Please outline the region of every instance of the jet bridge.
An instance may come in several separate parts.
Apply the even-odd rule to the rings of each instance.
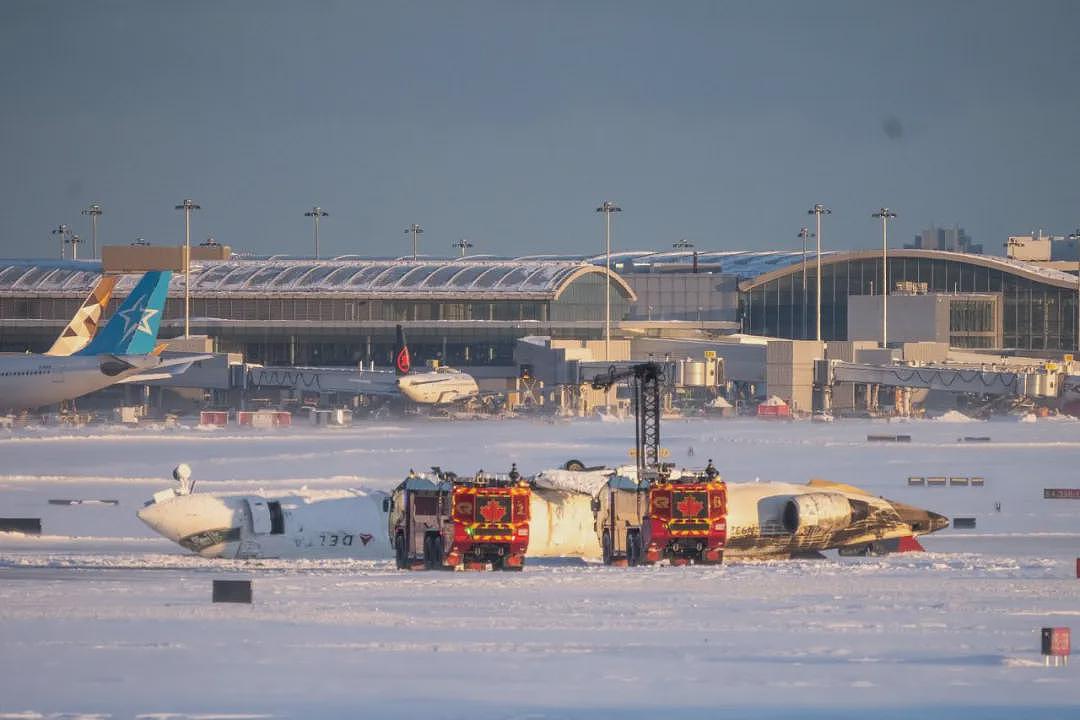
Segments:
[[[1034,398],[1056,398],[1060,396],[1062,375],[1042,369],[1028,368],[1007,371],[969,367],[890,365],[872,365],[820,359],[816,364],[815,373],[818,384],[852,383],[935,390],[949,392],[1007,396],[1024,396]]]
[[[353,368],[305,367],[271,367],[251,366],[248,370],[248,387],[260,387],[287,388],[298,392],[303,391],[311,392],[398,396],[396,377],[393,372],[377,370],[358,370]]]

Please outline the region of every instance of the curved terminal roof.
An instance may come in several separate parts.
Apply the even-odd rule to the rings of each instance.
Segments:
[[[573,282],[586,275],[606,275],[604,268],[582,261],[522,260],[478,260],[464,258],[453,260],[418,259],[414,260],[249,260],[203,261],[192,264],[192,292],[197,295],[232,294],[344,294],[370,296],[426,296],[474,298],[507,296],[538,299],[558,299]],[[0,292],[11,294],[25,293],[87,293],[101,274],[101,263],[94,261],[11,261],[0,261]],[[637,298],[624,280],[612,271],[612,284],[631,301]],[[118,285],[117,292],[122,293],[134,286],[136,275],[128,275]],[[175,274],[170,290],[173,294],[183,291],[183,274]]]
[[[196,294],[345,293],[354,295],[470,297],[475,298],[504,296],[557,299],[574,280],[591,273],[604,274],[605,255],[532,255],[509,259],[469,256],[464,258],[356,259],[355,255],[323,260],[305,259],[240,259],[194,262],[192,289]],[[21,260],[0,260],[0,293],[88,293],[102,270],[99,261]],[[758,251],[698,251],[698,266],[702,271],[737,275],[743,291],[801,269],[802,252],[798,250]],[[948,260],[993,268],[1059,287],[1076,288],[1077,276],[1037,264],[1002,257],[920,249],[898,249],[888,251],[891,258],[909,257]],[[629,300],[637,299],[628,284],[618,275],[691,265],[694,259],[691,249],[666,251],[625,251],[611,254],[612,281]],[[880,258],[877,250],[841,251],[823,251],[822,264]],[[120,282],[117,292],[122,293],[134,286],[136,276],[130,275]],[[171,292],[182,293],[182,276],[174,276]],[[807,262],[814,262],[813,253],[807,253]]]
[[[775,251],[698,251],[697,256],[698,265],[702,271],[736,275],[740,281],[740,289],[745,291],[762,283],[801,269],[802,250],[779,250]],[[889,258],[922,258],[957,261],[1005,271],[1034,280],[1061,287],[1076,287],[1077,276],[1037,264],[998,256],[919,249],[896,249],[889,251]],[[672,251],[629,251],[611,254],[612,269],[619,273],[647,272],[655,267],[661,270],[666,266],[690,266],[693,262],[693,251],[689,250]],[[880,258],[880,250],[832,251],[822,251],[822,265],[855,260]],[[603,266],[605,261],[604,255],[583,256],[582,260]],[[814,253],[808,249],[806,259],[808,263],[814,262]]]
[[[1076,289],[1078,280],[1077,276],[1033,263],[1003,257],[946,251],[918,249],[899,249],[887,251],[890,259],[918,258],[955,261],[1003,271],[1038,282],[1063,288]],[[746,278],[740,276],[740,291],[746,291],[777,278],[797,272],[801,269],[801,252],[794,252],[795,260],[762,273]],[[875,260],[881,257],[880,251],[862,250],[858,251],[835,251],[822,254],[822,265],[859,260]],[[808,254],[808,262],[812,261],[812,255]]]

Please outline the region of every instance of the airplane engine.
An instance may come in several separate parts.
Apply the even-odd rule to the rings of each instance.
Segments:
[[[835,493],[810,493],[792,496],[785,505],[782,519],[784,528],[787,532],[794,533],[807,530],[838,530],[850,525],[853,519],[853,508],[848,498],[843,495]]]

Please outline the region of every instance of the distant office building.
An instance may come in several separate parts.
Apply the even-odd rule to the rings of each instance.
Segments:
[[[904,245],[908,249],[922,249],[981,254],[983,250],[982,244],[974,244],[970,236],[961,227],[957,225],[951,228],[939,228],[935,226],[931,226],[916,235],[912,244]]]
[[[1009,236],[1006,245],[1006,253],[1009,258],[1031,262],[1077,261],[1080,257],[1080,240],[1075,236],[1059,236],[1043,234],[1041,230],[1030,235],[1018,236]]]

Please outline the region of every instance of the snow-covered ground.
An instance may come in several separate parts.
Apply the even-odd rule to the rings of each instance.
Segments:
[[[483,718],[808,717],[1080,717],[1077,667],[1044,668],[1039,653],[1039,627],[1080,623],[1080,584],[1074,569],[1080,550],[1080,500],[1042,500],[1044,487],[1079,487],[1080,422],[840,422],[821,424],[731,420],[664,422],[664,442],[676,462],[702,466],[710,456],[727,479],[801,481],[821,476],[945,514],[976,517],[977,530],[948,530],[923,540],[930,552],[881,558],[755,563],[709,568],[607,568],[574,560],[531,561],[524,573],[400,573],[389,563],[334,561],[212,561],[194,557],[145,528],[133,514],[152,493],[171,484],[168,473],[181,461],[193,465],[198,491],[394,486],[408,470],[436,464],[460,472],[505,471],[513,460],[528,474],[575,458],[589,464],[628,462],[632,422],[402,422],[360,425],[348,430],[229,431],[27,430],[0,434],[0,517],[42,517],[44,534],[40,539],[0,534],[0,718],[37,716]],[[253,606],[210,604],[211,579],[253,577]],[[907,487],[908,475],[983,476],[986,487]],[[911,444],[867,443],[867,434],[911,434]],[[119,504],[50,505],[49,499],[110,499]],[[958,443],[963,436],[990,436],[990,443]]]

